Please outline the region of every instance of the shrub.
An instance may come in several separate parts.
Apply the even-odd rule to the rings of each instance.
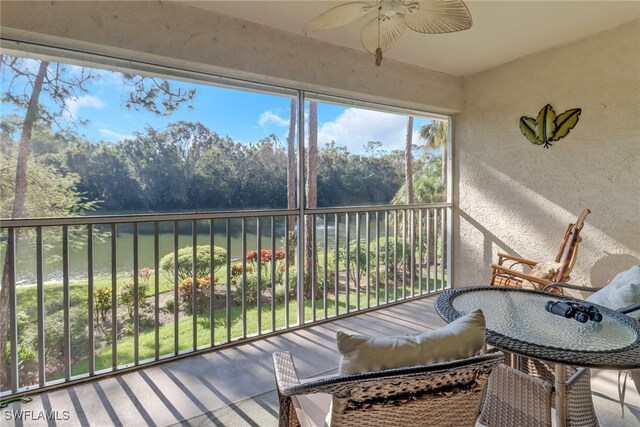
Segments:
[[[62,369],[64,349],[64,311],[62,310],[51,314],[46,317],[45,328],[45,356],[48,366],[52,366],[54,370]],[[72,356],[73,360],[78,360],[87,355],[90,343],[88,339],[87,324],[87,307],[81,305],[69,308],[69,333],[72,346]],[[34,328],[34,333],[37,338],[37,324],[29,326]],[[36,344],[33,348],[37,348]]]
[[[380,248],[379,250],[381,261],[385,260],[387,251],[389,255],[389,262],[393,262],[394,250],[397,257],[400,261],[402,259],[403,247],[407,256],[410,256],[410,241],[399,238],[394,239],[393,237],[387,238],[379,238],[379,244]],[[374,252],[375,250],[375,242],[373,242],[374,246]],[[416,240],[416,250],[418,245]]]
[[[105,323],[107,314],[112,307],[111,289],[104,287],[106,288],[101,288],[94,291],[94,309],[96,318],[101,321]]]
[[[200,314],[208,311],[208,300],[210,285],[210,281],[206,278],[198,278],[196,282],[196,312]],[[193,314],[193,303],[192,299],[193,293],[193,278],[187,277],[178,284],[178,291],[181,304],[183,304],[185,311],[189,314]]]
[[[231,272],[231,276],[236,277],[241,276],[243,272],[243,264],[241,263],[236,263],[232,265]],[[246,269],[247,273],[253,272],[253,268],[249,263],[247,266],[246,264]]]
[[[258,276],[256,272],[252,271],[248,271],[246,275],[246,281],[244,284],[247,304],[253,304],[257,302],[258,294]],[[281,293],[282,299],[278,299],[277,294],[275,300],[280,301],[284,299],[285,279],[285,269],[276,268],[275,281],[276,293],[278,293],[278,287],[282,287]],[[289,294],[291,298],[295,298],[296,292],[297,274],[297,270],[295,266],[289,266]],[[261,274],[260,288],[262,293],[271,287],[271,274]],[[242,300],[242,281],[238,280],[234,296],[234,300],[237,304],[241,304]]]
[[[285,285],[276,285],[275,292],[275,298],[276,302],[283,302],[285,299],[286,290],[284,286]]]
[[[192,277],[193,262],[192,258],[193,254],[193,250],[191,246],[187,246],[178,251],[178,278],[180,282],[188,277]],[[210,272],[210,245],[198,245],[196,248],[196,277],[206,277]],[[169,281],[173,281],[174,271],[174,251],[163,257],[160,262],[160,268],[163,272]],[[214,247],[213,266],[214,272],[218,271],[226,262],[227,254],[225,249],[217,246]]]
[[[119,290],[118,295],[118,303],[123,306],[127,308],[127,311],[130,318],[133,317],[133,313],[135,306],[135,288],[134,283],[130,282],[126,282]],[[148,290],[148,285],[141,281],[138,285],[138,307],[144,308],[146,303],[145,299],[147,290]]]
[[[268,263],[274,258],[277,260],[281,260],[285,258],[285,250],[276,250],[274,254],[272,254],[272,251],[268,249],[261,249],[260,254],[260,258],[262,263]],[[252,250],[247,252],[245,256],[246,260],[252,262],[257,261],[258,254],[256,250]]]
[[[37,325],[30,321],[27,313],[23,310],[19,310],[16,314],[17,320],[18,335],[19,339],[17,348],[18,358],[20,362],[19,369],[19,374],[21,382],[28,384],[37,381],[38,367],[38,356],[37,352],[38,346],[38,342]],[[7,348],[6,361],[10,361],[10,347],[13,343],[7,342]]]
[[[297,286],[297,268],[294,266],[289,266],[289,284],[288,282],[289,295],[291,298],[295,298]],[[276,274],[276,284],[279,285],[285,286],[285,277],[284,270],[282,271],[278,270]]]
[[[238,304],[242,304],[243,286],[244,286],[245,298],[246,304],[253,304],[257,302],[258,276],[256,272],[246,273],[246,282],[239,281],[238,285],[236,285],[236,291],[234,297],[234,301]],[[264,277],[262,277],[262,283],[266,282]],[[264,285],[261,287],[264,288]]]

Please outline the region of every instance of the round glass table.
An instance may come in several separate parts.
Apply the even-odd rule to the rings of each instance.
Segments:
[[[448,290],[438,296],[435,306],[438,313],[445,321],[450,322],[476,309],[481,309],[485,315],[487,329],[486,334],[487,343],[499,349],[520,355],[555,363],[556,369],[556,411],[559,427],[564,425],[564,415],[565,397],[563,393],[566,376],[565,365],[623,370],[640,368],[640,322],[614,310],[594,304],[603,316],[602,322],[587,321],[583,323],[548,312],[545,308],[546,302],[559,300],[583,302],[572,298],[534,291],[505,287],[467,287]]]

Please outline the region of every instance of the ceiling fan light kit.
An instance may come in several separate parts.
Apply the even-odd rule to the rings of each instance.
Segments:
[[[352,2],[337,6],[322,13],[307,23],[302,29],[305,34],[314,31],[333,29],[353,23],[368,15],[373,10],[377,11],[376,16],[365,24],[360,35],[361,43],[366,50],[374,55],[376,65],[380,67],[383,52],[400,37],[407,28],[420,33],[429,34],[440,34],[461,31],[471,28],[472,24],[472,19],[468,9],[462,0],[379,0],[375,2]]]

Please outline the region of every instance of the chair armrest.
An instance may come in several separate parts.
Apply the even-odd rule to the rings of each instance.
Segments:
[[[533,282],[545,285],[552,283],[550,280],[537,277],[521,272],[515,270],[511,270],[510,268],[495,264],[491,264],[491,268],[494,270],[494,274],[501,273],[505,273],[521,279],[524,279]]]
[[[582,291],[591,292],[595,292],[603,288],[601,287],[590,287],[574,285],[562,282],[554,282],[545,286],[542,290],[544,292],[549,292],[549,289],[556,288],[565,288]]]
[[[500,266],[503,260],[504,259],[511,260],[520,263],[526,264],[530,266],[534,266],[539,263],[536,261],[531,260],[503,253],[500,252],[497,254],[499,258],[499,262]]]
[[[292,392],[293,388],[302,384],[299,380],[291,354],[288,352],[275,352],[273,355],[273,359],[275,371],[276,382],[279,393],[285,396],[291,396],[297,393]]]
[[[628,314],[636,311],[640,311],[640,304],[635,304],[619,309],[618,311],[624,314]]]

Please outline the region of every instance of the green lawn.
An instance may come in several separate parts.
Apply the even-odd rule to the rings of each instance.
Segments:
[[[214,337],[216,344],[243,338],[243,323],[241,307],[232,305],[230,310],[231,334],[228,338],[226,322],[227,314],[225,308],[214,311]],[[193,317],[181,312],[178,327],[178,335],[179,351],[193,349]],[[141,330],[139,337],[139,360],[155,358],[155,331],[152,326]],[[159,352],[160,356],[174,353],[174,323],[167,323],[159,327]],[[134,338],[130,336],[117,341],[118,365],[134,363]],[[210,345],[210,314],[197,315],[197,347]],[[111,368],[112,348],[108,346],[97,351],[95,357],[96,370]],[[246,330],[248,336],[257,334],[258,328],[258,310],[255,305],[247,308],[246,315]],[[272,331],[271,304],[267,303],[261,307],[261,326],[263,334]],[[275,305],[275,315],[276,329],[285,328],[285,304],[280,302]],[[88,360],[85,358],[72,365],[72,376],[88,373]],[[296,324],[297,301],[289,301],[289,324]],[[316,320],[324,319],[324,309],[323,298],[316,300],[315,310]],[[335,316],[336,311],[335,296],[327,299],[327,317]],[[306,300],[304,314],[306,323],[311,321],[313,316],[312,302]],[[340,294],[338,300],[339,314],[345,314],[347,305],[347,298],[345,294]],[[357,306],[356,296],[351,292],[349,302],[350,310],[355,310]],[[359,298],[361,308],[367,308],[367,298],[363,289]],[[369,306],[376,307],[376,294],[373,290],[369,295]],[[386,303],[384,288],[380,288],[378,296],[380,304]],[[402,299],[402,289],[399,282],[397,291],[398,299]],[[411,295],[411,287],[407,286],[404,290],[407,298]],[[54,376],[48,376],[47,380],[62,378],[62,373]],[[390,286],[389,300],[393,302],[393,290]],[[414,289],[414,294],[419,295],[416,282]],[[432,280],[430,290],[436,289]],[[422,288],[426,290],[426,282]]]
[[[17,293],[18,309],[24,311],[27,315],[30,321],[37,321],[37,290],[36,286],[18,286]],[[86,304],[88,300],[88,284],[86,279],[70,281],[69,286],[69,293],[70,305]],[[61,301],[63,293],[63,284],[46,284],[44,287],[44,292],[45,308],[48,301]],[[162,273],[159,277],[159,293],[171,291],[175,288],[172,280],[168,280]],[[94,279],[94,290],[105,288],[112,288],[112,283],[111,278],[100,277]],[[153,296],[155,293],[155,275],[152,273],[148,280],[148,285],[146,296]],[[128,276],[121,276],[117,278],[117,287],[120,288],[126,283],[130,283],[133,279]],[[225,277],[226,273],[226,267],[217,273],[216,276],[221,277]]]

